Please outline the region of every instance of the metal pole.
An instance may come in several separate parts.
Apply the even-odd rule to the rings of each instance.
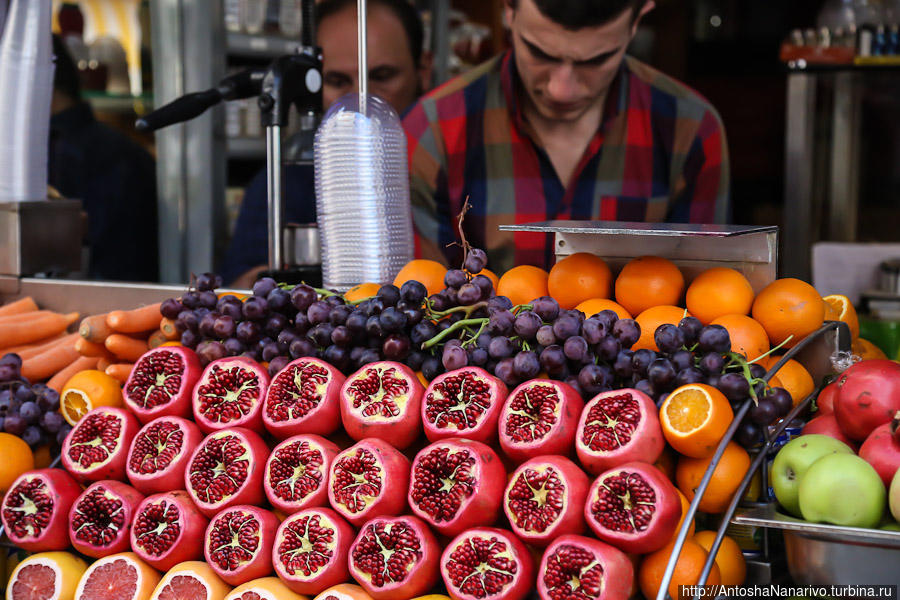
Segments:
[[[358,58],[359,102],[359,111],[364,117],[367,113],[366,106],[366,100],[368,92],[367,71],[367,0],[357,0],[358,8]]]
[[[283,234],[282,221],[283,199],[282,195],[283,183],[282,175],[281,136],[281,126],[274,125],[266,127],[268,214],[268,242],[269,270],[274,271],[280,270],[284,267],[282,235]]]

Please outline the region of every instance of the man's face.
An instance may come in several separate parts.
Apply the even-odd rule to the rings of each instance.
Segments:
[[[367,45],[369,72],[369,92],[383,98],[400,114],[417,99],[423,85],[421,77],[425,75],[413,61],[406,33],[400,21],[390,10],[378,5],[370,5],[368,13],[368,41]],[[317,32],[318,42],[322,49],[324,73],[323,98],[325,110],[346,93],[358,92],[357,41],[357,18],[355,5],[322,20]]]
[[[617,72],[627,47],[635,33],[639,19],[634,19],[632,9],[628,9],[607,24],[570,31],[542,15],[533,0],[519,0],[516,10],[507,5],[507,20],[510,24],[517,68],[524,88],[534,108],[542,118],[557,121],[575,121],[603,99]],[[647,3],[641,11],[641,16],[652,8],[652,3]]]

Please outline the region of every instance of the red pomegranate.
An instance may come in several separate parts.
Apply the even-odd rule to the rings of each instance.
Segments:
[[[820,416],[829,415],[834,413],[834,403],[839,391],[839,388],[836,382],[834,382],[824,387],[817,398],[816,401],[817,412],[815,413],[817,417]]]
[[[427,387],[422,405],[422,419],[426,436],[431,442],[451,437],[460,437],[488,443],[496,439],[498,421],[508,390],[502,381],[478,367],[466,367],[437,376]]]
[[[520,466],[511,476],[503,497],[503,508],[513,532],[526,543],[540,547],[544,547],[561,535],[583,533],[585,527],[584,516],[584,504],[587,497],[589,482],[587,475],[569,459],[561,456],[543,456],[528,461]]]
[[[69,473],[82,482],[98,481],[108,479],[121,480],[125,479],[125,469],[129,445],[137,433],[140,426],[136,418],[125,409],[110,407],[100,407],[89,411],[73,428],[64,441],[61,452],[63,466]]]
[[[282,522],[277,531],[273,549],[273,561],[276,574],[289,588],[298,593],[314,595],[349,579],[348,558],[350,546],[355,536],[355,531],[343,518],[332,509],[324,507],[316,507],[302,510],[293,514]]]
[[[578,421],[584,407],[584,402],[579,393],[566,383],[547,379],[536,379],[521,384],[508,395],[502,409],[499,421],[499,441],[504,453],[515,462],[522,462],[538,456],[551,455],[570,455],[575,438]]]
[[[576,451],[580,462],[587,471],[595,475],[626,462],[640,461],[652,464],[658,460],[665,445],[656,405],[647,395],[635,389],[622,389],[601,393],[588,402],[581,414],[576,435]]]
[[[438,578],[440,559],[440,546],[426,524],[416,516],[384,517],[375,517],[362,526],[349,551],[349,566],[350,574],[374,600],[393,600],[412,598],[423,594],[435,586]]]
[[[100,558],[129,549],[131,529],[136,509],[144,498],[138,491],[126,484],[116,481],[100,481],[89,486],[72,504],[69,513],[69,537],[72,544],[78,552],[94,558]]]
[[[407,498],[412,511],[443,535],[454,536],[472,527],[492,525],[498,516],[503,490],[506,483],[506,472],[499,457],[492,449],[483,443],[465,439],[444,439],[428,446],[418,453],[412,463],[409,490]]]
[[[228,585],[237,586],[252,580],[269,575],[273,570],[272,551],[280,521],[272,512],[255,506],[238,505],[224,509],[211,519],[201,540],[205,560],[212,568]]]
[[[126,405],[142,423],[147,423],[156,418],[163,416],[174,416],[187,417],[191,416],[191,398],[193,389],[201,374],[202,368],[199,359],[192,349],[180,346],[162,346],[146,352],[135,364],[123,388],[123,397]]]
[[[203,537],[208,521],[193,503],[189,495],[182,490],[154,495],[146,498],[137,509],[131,531],[131,549],[143,560],[158,570],[167,571],[180,562],[200,559],[203,554]]]
[[[854,441],[863,441],[878,426],[891,421],[897,411],[900,411],[900,363],[890,360],[877,359],[863,361],[855,364],[841,374],[837,382],[838,394],[834,402],[834,411],[841,429]]]
[[[367,438],[377,438],[390,442],[395,448],[404,449],[411,445],[418,437],[421,431],[421,406],[424,388],[415,373],[405,365],[395,362],[383,361],[366,365],[348,377],[342,386],[340,407],[342,423],[349,436],[357,441]]]
[[[58,551],[67,549],[70,544],[68,532],[68,511],[83,490],[66,471],[56,468],[25,472],[14,481],[0,506],[0,518],[5,531],[11,542],[16,546],[30,552]]]
[[[832,437],[848,445],[855,453],[858,449],[858,444],[852,440],[846,435],[838,424],[838,422],[834,414],[827,414],[829,415],[818,416],[807,423],[803,428],[801,433],[804,435],[809,434],[820,434]]]
[[[900,466],[900,441],[898,437],[900,430],[900,411],[898,411],[891,423],[887,423],[878,427],[872,432],[859,449],[859,456],[873,466],[885,484],[886,488],[890,488],[892,481]]]
[[[301,434],[315,434],[327,436],[340,427],[340,390],[345,380],[344,375],[325,361],[310,357],[306,357],[292,361],[274,376],[267,390],[262,415],[264,426],[272,435],[279,439],[284,439]]]
[[[455,600],[472,600],[490,598],[509,600],[524,600],[535,586],[534,561],[525,544],[509,531],[495,528],[474,528],[460,534],[447,545],[440,559],[441,574],[449,594]]]
[[[245,357],[236,356],[214,360],[208,364],[193,389],[192,398],[192,407],[195,421],[204,433],[231,427],[245,427],[259,433],[263,433],[262,406],[270,380],[268,372],[257,362]]]
[[[184,488],[184,475],[192,452],[202,441],[203,435],[198,427],[192,422],[180,417],[167,416],[157,418],[143,426],[132,441],[126,464],[126,473],[131,484],[145,495],[156,494]]]
[[[352,524],[357,527],[376,516],[401,514],[406,506],[406,496],[409,484],[410,464],[406,456],[382,440],[373,438],[363,440],[340,453],[332,462],[328,482],[328,497],[331,507]]]
[[[284,441],[274,448],[266,463],[263,483],[266,496],[274,508],[286,514],[291,514],[305,508],[328,505],[327,479],[331,465],[340,450],[335,443],[313,434],[307,434],[292,437]]]
[[[554,540],[544,553],[538,573],[537,589],[540,600],[626,600],[630,597],[634,578],[634,567],[627,555],[610,545],[594,539],[576,535],[565,535]]]
[[[584,508],[585,519],[597,537],[625,552],[643,554],[660,549],[671,540],[682,514],[682,507],[678,492],[672,483],[654,465],[638,462],[632,462],[614,468],[598,476],[591,487]]]

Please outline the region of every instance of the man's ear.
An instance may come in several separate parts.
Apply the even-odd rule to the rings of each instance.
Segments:
[[[512,5],[512,0],[505,0],[504,4],[505,4],[504,10],[505,16],[505,22],[507,26],[512,24],[515,12],[515,10]]]
[[[632,38],[636,33],[641,20],[650,12],[656,7],[654,0],[650,0],[644,3],[635,19],[633,20],[632,29]]]
[[[417,70],[419,79],[420,88],[423,93],[429,91],[432,87],[433,65],[434,64],[433,55],[431,51],[423,49]]]

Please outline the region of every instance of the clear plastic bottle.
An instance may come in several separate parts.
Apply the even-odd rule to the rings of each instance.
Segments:
[[[267,0],[241,0],[244,30],[249,34],[259,34],[263,32],[266,19]]]
[[[326,113],[315,139],[315,170],[318,222],[322,243],[323,278],[326,287],[344,291],[361,282],[389,283],[413,255],[413,236],[409,189],[406,141],[398,116],[388,103],[375,96],[368,96],[365,116],[359,112],[359,95],[354,93],[341,98]]]
[[[281,34],[287,37],[295,37],[299,36],[302,30],[302,15],[301,0],[281,0],[279,12],[279,29]]]

